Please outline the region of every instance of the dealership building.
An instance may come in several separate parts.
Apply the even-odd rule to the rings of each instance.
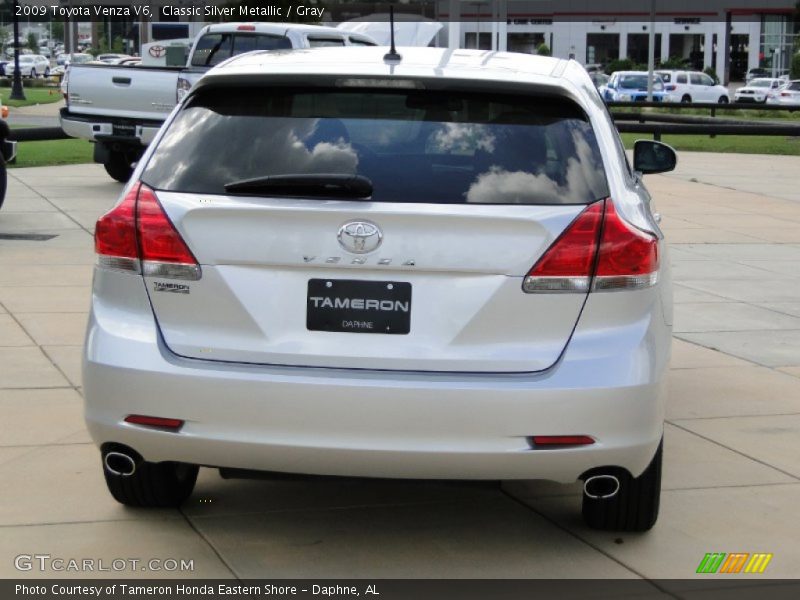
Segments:
[[[654,51],[656,62],[673,57],[683,59],[695,69],[714,68],[723,80],[741,79],[748,69],[755,67],[775,68],[776,73],[783,74],[789,71],[798,31],[795,0],[641,0],[606,0],[602,2],[583,0],[520,0],[476,1],[440,0],[437,4],[437,18],[452,21],[441,34],[440,41],[452,47],[492,49],[532,53],[544,42],[555,56],[576,59],[585,64],[605,64],[617,58],[630,58],[637,63],[647,63],[650,32],[655,32]]]
[[[434,43],[440,46],[536,53],[542,44],[546,44],[554,56],[575,59],[585,64],[605,64],[617,58],[630,58],[636,63],[647,64],[650,36],[654,32],[654,52],[656,63],[671,58],[682,59],[694,69],[714,68],[723,81],[742,79],[747,70],[762,66],[779,74],[788,73],[798,37],[796,0],[415,0],[397,0],[391,3],[398,12],[410,13],[411,18],[426,18],[442,22],[444,26]],[[192,7],[219,4],[224,0],[149,0],[157,12],[149,22],[94,22],[95,35],[113,39],[118,36],[125,39],[128,50],[137,50],[144,41],[193,36],[202,17],[167,16],[159,9],[166,6]],[[376,13],[386,14],[390,3],[344,0],[306,0],[304,4],[325,7],[322,23],[331,24]],[[54,4],[76,6],[108,5],[130,6],[128,0],[57,0]],[[49,3],[44,0],[20,0],[24,3]]]

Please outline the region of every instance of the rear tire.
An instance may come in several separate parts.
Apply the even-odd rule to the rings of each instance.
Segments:
[[[114,179],[125,184],[131,177],[133,170],[132,164],[127,158],[125,154],[120,152],[110,152],[108,159],[104,164],[106,172]]]
[[[651,463],[640,476],[635,478],[622,469],[613,471],[621,483],[618,493],[611,498],[603,499],[590,498],[584,492],[582,510],[583,518],[587,525],[593,529],[638,532],[646,531],[652,528],[658,517],[660,500],[663,445],[662,440]],[[598,469],[596,474],[601,472],[610,474],[610,470]]]
[[[690,96],[687,94],[681,98],[681,102],[684,103],[691,103],[692,101],[691,96]]]
[[[33,79],[37,76],[35,68],[32,68],[29,75],[29,78]]]
[[[729,98],[725,96],[721,96],[718,101],[719,104],[728,104],[729,102]]]
[[[124,505],[135,507],[179,507],[191,494],[195,485],[199,469],[196,465],[171,462],[153,463],[142,461],[131,476],[112,475],[104,465],[103,467],[106,483],[109,491],[116,501]]]

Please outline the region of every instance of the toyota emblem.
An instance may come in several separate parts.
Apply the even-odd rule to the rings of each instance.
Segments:
[[[159,58],[163,56],[166,52],[166,47],[159,45],[151,46],[148,51],[151,56],[155,58]]]
[[[382,243],[383,234],[378,226],[372,222],[358,220],[360,221],[350,221],[342,225],[338,232],[337,238],[342,248],[349,252],[357,254],[363,254],[371,252],[377,249]]]

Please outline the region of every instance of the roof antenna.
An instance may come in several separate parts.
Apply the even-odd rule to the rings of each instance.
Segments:
[[[396,61],[398,62],[402,60],[402,56],[397,53],[395,45],[394,9],[392,4],[390,5],[390,28],[391,44],[390,51],[383,57],[385,61]]]

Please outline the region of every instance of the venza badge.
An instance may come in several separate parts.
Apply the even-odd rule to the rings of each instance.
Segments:
[[[340,245],[349,252],[359,254],[363,254],[371,252],[377,249],[382,242],[383,235],[379,227],[375,224],[368,221],[349,221],[340,227],[337,237]]]

